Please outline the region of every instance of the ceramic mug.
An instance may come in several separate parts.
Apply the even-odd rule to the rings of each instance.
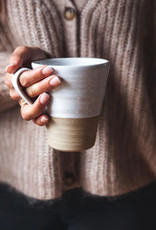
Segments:
[[[82,151],[91,148],[95,143],[99,115],[100,115],[104,98],[106,85],[109,71],[109,61],[104,59],[96,58],[53,58],[49,59],[39,60],[31,63],[33,69],[40,66],[45,65],[51,66],[56,71],[54,72],[62,78],[62,84],[55,89],[48,92],[51,96],[51,98],[47,108],[50,118],[49,122],[46,126],[47,128],[48,144],[55,149],[63,151]],[[23,92],[23,88],[20,86],[18,78],[23,71],[27,70],[27,68],[22,68],[15,73],[12,79],[12,84],[23,100],[25,100],[28,104],[32,104],[31,99]]]

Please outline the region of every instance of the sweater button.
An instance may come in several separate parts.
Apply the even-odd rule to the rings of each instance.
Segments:
[[[66,20],[70,20],[74,19],[75,15],[76,17],[76,13],[75,9],[74,9],[70,7],[66,7],[64,11],[64,16]]]
[[[74,174],[70,172],[66,172],[63,177],[63,181],[66,186],[70,186],[74,184],[75,182],[75,178]]]

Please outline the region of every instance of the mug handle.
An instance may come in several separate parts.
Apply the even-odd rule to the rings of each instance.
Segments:
[[[15,89],[20,96],[24,101],[30,105],[34,104],[33,103],[30,99],[23,91],[22,87],[19,82],[19,78],[21,74],[25,71],[30,70],[29,68],[21,68],[13,74],[12,79],[12,84]]]

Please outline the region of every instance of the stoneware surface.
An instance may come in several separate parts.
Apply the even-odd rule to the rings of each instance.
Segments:
[[[109,63],[107,60],[95,58],[57,58],[53,59],[48,59],[32,62],[32,69],[42,65],[50,65],[54,70],[55,74],[58,74],[63,80],[61,85],[48,93],[52,96],[47,108],[50,118],[50,120],[47,125],[47,130],[48,144],[54,148],[63,151],[69,151],[73,152],[80,151],[90,148],[95,144],[98,121],[104,98],[109,69]],[[21,68],[14,74],[12,82],[14,87],[20,95],[28,104],[32,104],[32,101],[24,93],[19,83],[18,79],[21,73],[27,69],[25,68]]]
[[[94,117],[100,114],[105,92],[105,89],[108,75],[109,67],[109,63],[107,60],[95,58],[57,58],[55,59],[49,59],[37,61],[32,63],[32,68],[35,68],[41,65],[47,65],[51,66],[60,77],[62,77],[63,81],[61,85],[55,89],[48,93],[52,94],[51,101],[48,106],[48,112],[52,117],[69,118],[83,118]]]

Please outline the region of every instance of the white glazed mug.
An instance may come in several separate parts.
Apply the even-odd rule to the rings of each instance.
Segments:
[[[81,151],[92,147],[95,143],[99,115],[100,115],[104,98],[106,85],[109,71],[109,61],[98,58],[53,58],[51,59],[45,59],[32,62],[32,67],[33,69],[42,65],[46,65],[51,66],[62,79],[62,83],[59,87],[48,92],[51,96],[51,100],[47,107],[50,118],[50,120],[47,125],[48,142],[51,147],[63,151]],[[32,102],[23,91],[23,90],[19,83],[19,75],[28,68],[22,68],[15,73],[12,79],[13,86],[20,95],[28,104],[32,104]]]

